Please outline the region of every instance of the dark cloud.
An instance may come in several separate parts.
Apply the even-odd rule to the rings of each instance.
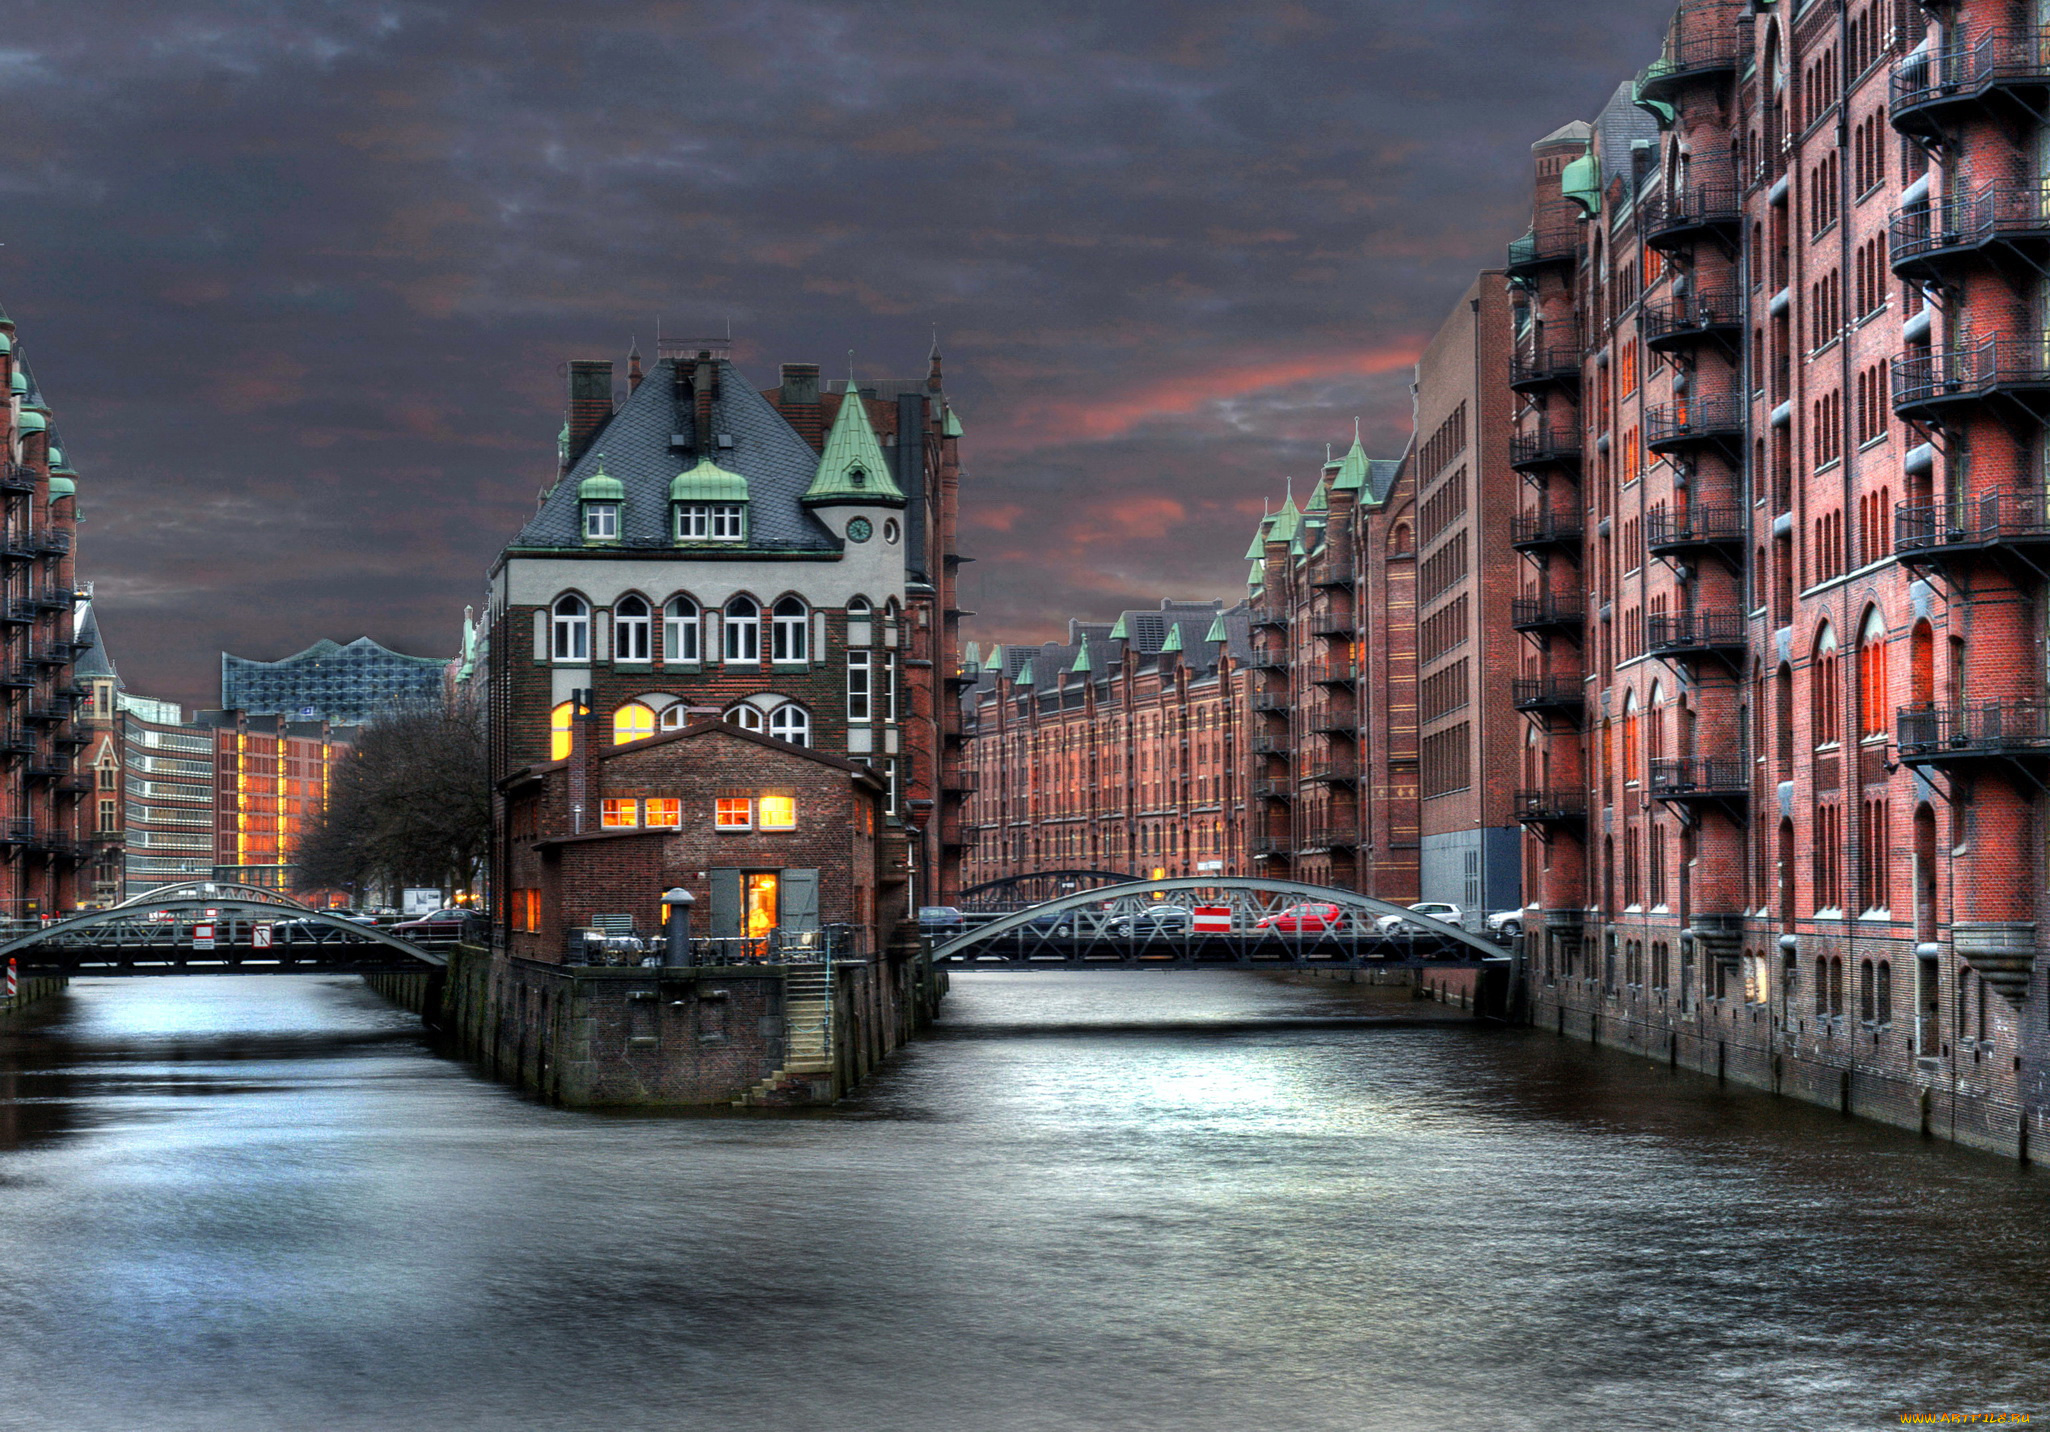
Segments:
[[[210,702],[219,649],[265,658],[362,632],[411,652],[447,651],[492,555],[551,477],[563,359],[733,327],[737,358],[766,385],[780,360],[855,361],[871,377],[917,374],[935,324],[968,428],[965,539],[982,637],[1034,636],[1067,615],[1172,595],[1234,595],[1250,520],[1286,474],[1306,475],[1359,414],[1374,449],[1393,453],[1407,435],[1407,360],[1469,280],[1521,226],[1530,141],[1569,118],[1587,117],[1656,46],[1665,0],[1355,0],[1351,3],[623,3],[16,0],[0,50],[8,133],[0,149],[0,287],[82,475],[86,565],[131,689]]]

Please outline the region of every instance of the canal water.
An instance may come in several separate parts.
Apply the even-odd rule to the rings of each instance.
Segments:
[[[958,979],[943,1024],[839,1110],[800,1118],[597,1116],[541,1107],[431,1053],[414,1022],[345,979],[85,981],[0,1045],[0,1427],[45,1432],[740,1429],[744,1432],[1065,1432],[1069,1429],[1834,1429],[1898,1425],[1901,1412],[2050,1411],[2050,1179],[1991,1159],[1531,1031],[1485,1028],[1357,990],[1222,973],[985,974]]]

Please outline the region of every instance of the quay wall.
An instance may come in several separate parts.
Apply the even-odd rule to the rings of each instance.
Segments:
[[[18,979],[17,994],[11,1002],[0,994],[0,1026],[16,1021],[27,1014],[37,1003],[64,990],[68,984],[68,978],[61,976],[42,976]]]

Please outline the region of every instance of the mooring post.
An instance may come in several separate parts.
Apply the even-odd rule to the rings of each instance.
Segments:
[[[663,898],[667,940],[667,963],[674,967],[689,965],[690,911],[695,898],[686,890],[678,886],[666,892]]]

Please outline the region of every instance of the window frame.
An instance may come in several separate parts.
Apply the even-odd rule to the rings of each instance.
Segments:
[[[621,503],[609,501],[588,501],[583,504],[583,536],[586,541],[617,541],[620,533]]]
[[[702,608],[692,597],[677,593],[663,605],[663,661],[696,664],[702,660]],[[679,606],[688,608],[688,614],[678,611]]]
[[[722,607],[722,665],[759,665],[761,661],[761,605],[751,597],[744,594],[736,594]],[[735,610],[744,607],[744,614]]]
[[[770,610],[770,661],[775,664],[799,665],[809,663],[809,632],[812,616],[802,599],[792,595],[778,600]]]
[[[563,593],[550,605],[551,636],[550,649],[552,662],[573,664],[590,661],[591,607],[582,597],[574,593]]]
[[[618,598],[613,607],[613,661],[649,665],[652,661],[652,609],[646,599],[634,592]]]
[[[754,801],[747,797],[714,797],[714,827],[716,831],[744,832],[754,830]]]

